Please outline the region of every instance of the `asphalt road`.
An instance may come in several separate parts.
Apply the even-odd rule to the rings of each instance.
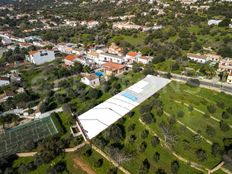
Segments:
[[[232,94],[232,85],[227,83],[224,83],[216,81],[209,80],[203,79],[195,78],[193,79],[198,79],[200,81],[200,85],[205,86],[209,88],[212,88],[220,90],[220,91]],[[184,75],[173,74],[172,72],[171,76],[172,74],[172,79],[180,80],[183,81],[187,82],[187,80],[192,78],[193,77],[182,76]],[[160,74],[165,74],[168,72],[165,72],[159,71]]]

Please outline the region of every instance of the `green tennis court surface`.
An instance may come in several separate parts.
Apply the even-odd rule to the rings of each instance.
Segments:
[[[52,117],[47,117],[39,120],[35,120],[30,122],[5,131],[4,133],[0,134],[0,157],[14,154],[21,151],[25,150],[26,145],[30,143],[33,143],[58,133],[58,130],[56,126],[53,121]]]

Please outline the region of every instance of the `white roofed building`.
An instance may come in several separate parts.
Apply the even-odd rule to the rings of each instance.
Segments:
[[[171,81],[168,79],[162,78],[150,75],[147,75],[145,78],[123,91],[91,109],[79,116],[76,123],[78,128],[81,132],[85,140],[89,140],[95,137],[104,130],[128,113],[147,99],[153,95],[158,91],[167,85]]]
[[[55,60],[55,55],[54,51],[50,50],[40,50],[36,51],[31,51],[30,50],[29,55],[26,56],[26,60],[34,64],[39,65]]]

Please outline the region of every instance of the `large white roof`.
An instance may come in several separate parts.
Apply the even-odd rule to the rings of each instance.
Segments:
[[[138,82],[127,89],[114,96],[102,103],[84,113],[78,117],[78,122],[86,139],[92,139],[112,124],[125,115],[137,106],[157,92],[159,90],[168,84],[171,80],[163,78],[150,75],[147,75],[144,79]]]

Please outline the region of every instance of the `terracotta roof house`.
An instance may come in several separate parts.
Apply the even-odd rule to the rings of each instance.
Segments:
[[[118,75],[123,74],[121,73],[125,72],[126,68],[126,66],[124,65],[111,62],[106,62],[108,63],[103,64],[103,66],[105,73],[107,76]]]

